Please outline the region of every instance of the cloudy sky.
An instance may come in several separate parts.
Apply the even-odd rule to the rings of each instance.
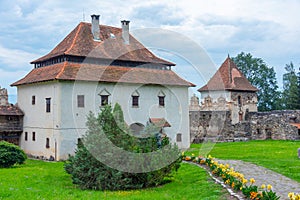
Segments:
[[[197,84],[198,89],[208,77],[210,73],[206,74],[203,70],[210,60],[215,66],[211,73],[226,59],[227,55],[234,56],[243,51],[251,54],[255,57],[260,57],[270,66],[274,66],[280,85],[285,64],[292,61],[298,68],[300,64],[300,1],[294,0],[279,1],[269,0],[228,0],[224,1],[220,0],[184,0],[152,0],[148,1],[130,0],[125,1],[77,0],[68,1],[54,0],[0,0],[0,86],[8,88],[11,95],[16,94],[16,89],[8,86],[12,83],[24,76],[34,67],[28,63],[49,52],[81,21],[90,21],[90,14],[101,14],[100,23],[120,27],[120,20],[125,19],[130,20],[130,29],[135,36],[158,55],[177,63],[175,70],[185,78]],[[198,73],[199,81],[195,76],[193,69],[201,67],[202,72]],[[162,33],[160,36],[152,34],[149,38],[146,33]],[[204,59],[208,62],[200,62]]]

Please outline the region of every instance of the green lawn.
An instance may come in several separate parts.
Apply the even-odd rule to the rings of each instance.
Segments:
[[[293,179],[300,182],[300,160],[297,155],[297,149],[300,148],[300,141],[276,141],[269,140],[265,141],[255,141],[243,142],[223,143],[211,144],[207,143],[202,145],[203,144],[193,144],[188,152],[189,154],[194,153],[195,155],[204,154],[208,153],[214,157],[222,159],[232,159],[241,160],[254,163],[258,165],[263,166]]]
[[[27,160],[25,165],[15,167],[8,169],[0,169],[0,199],[83,199],[129,199],[127,200],[142,199],[194,199],[225,199],[226,194],[220,186],[211,181],[211,180],[204,170],[194,165],[182,163],[181,167],[174,177],[171,182],[160,187],[141,190],[129,191],[104,192],[98,191],[83,191],[79,189],[71,183],[71,179],[69,175],[65,173],[62,162],[46,162],[34,160]]]

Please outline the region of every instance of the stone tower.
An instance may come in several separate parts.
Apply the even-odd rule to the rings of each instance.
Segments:
[[[0,106],[8,106],[9,105],[8,100],[8,96],[7,89],[3,88],[0,87]]]
[[[233,61],[228,57],[227,58],[206,85],[202,87],[198,90],[201,94],[201,111],[229,111],[232,124],[235,124],[241,121],[247,120],[249,113],[257,112],[257,97],[256,93],[258,89],[252,85],[237,67]]]

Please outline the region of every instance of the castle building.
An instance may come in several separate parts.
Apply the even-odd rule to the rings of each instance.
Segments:
[[[261,113],[257,111],[257,97],[256,93],[258,89],[251,84],[228,56],[218,70],[206,84],[198,90],[201,94],[200,104],[199,99],[195,94],[191,99],[190,106],[190,135],[191,141],[196,143],[206,141],[220,141],[224,142],[254,140],[274,139],[295,140],[300,139],[300,133],[299,129],[300,119],[300,111],[276,111]]]
[[[23,130],[23,119],[24,113],[15,105],[9,104],[8,99],[8,94],[6,89],[0,87],[0,141],[2,140],[13,143],[17,145],[19,145],[20,136]]]
[[[188,103],[188,88],[195,85],[179,77],[171,68],[175,64],[157,57],[132,36],[129,31],[129,21],[123,20],[120,28],[100,24],[99,15],[92,15],[92,23],[81,22],[48,54],[31,62],[35,68],[24,77],[11,85],[17,87],[19,107],[24,111],[24,129],[21,136],[20,143],[21,148],[28,154],[48,158],[52,157],[56,160],[66,159],[69,154],[73,154],[78,141],[86,131],[86,117],[90,111],[96,113],[100,112],[100,107],[108,103],[114,104],[119,103],[123,110],[126,123],[132,128],[134,133],[138,132],[150,121],[161,124],[162,131],[170,138],[172,142],[176,142],[180,148],[188,148],[190,143]]]
[[[258,89],[252,85],[237,67],[233,61],[228,56],[227,58],[205,86],[202,87],[198,90],[201,94],[201,111],[229,111],[231,116],[231,120],[233,124],[235,124],[241,121],[245,120],[249,112],[257,112],[257,97],[256,92]]]

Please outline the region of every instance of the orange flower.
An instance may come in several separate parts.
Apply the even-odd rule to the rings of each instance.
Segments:
[[[250,192],[250,199],[255,199],[256,198],[258,193],[256,192]]]

